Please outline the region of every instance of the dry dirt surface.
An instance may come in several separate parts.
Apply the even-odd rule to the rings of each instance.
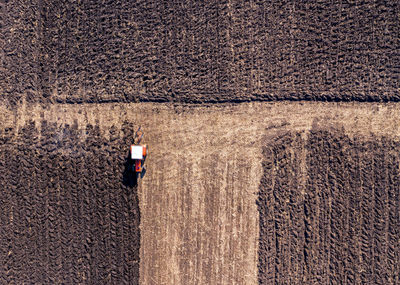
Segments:
[[[166,1],[64,0],[3,1],[0,5],[0,46],[1,52],[0,79],[0,94],[12,103],[24,98],[32,102],[133,102],[142,101],[165,102],[223,102],[263,100],[396,101],[400,101],[400,18],[400,0],[382,1],[369,0],[343,1],[300,1],[292,0],[252,1],[230,0],[196,1]]]
[[[26,283],[187,284],[356,283],[399,284],[400,212],[399,192],[400,106],[396,104],[276,103],[253,103],[236,105],[190,106],[165,104],[95,104],[42,106],[25,104],[13,110],[1,105],[0,214],[0,283]],[[134,127],[142,124],[146,132],[145,141],[150,147],[145,176],[137,184],[127,171],[126,155]]]

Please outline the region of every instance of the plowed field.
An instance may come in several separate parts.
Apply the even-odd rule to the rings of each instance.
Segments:
[[[31,102],[60,102],[71,103],[94,102],[133,102],[142,101],[163,102],[208,103],[252,101],[300,100],[357,101],[400,101],[400,23],[399,19],[400,5],[399,0],[313,1],[280,0],[262,1],[221,0],[203,1],[192,0],[178,1],[142,1],[88,0],[84,1],[66,0],[16,0],[0,3],[0,45],[2,49],[0,71],[0,93],[12,103],[24,98]]]
[[[15,0],[0,2],[0,284],[249,284],[400,284],[400,105],[393,103],[400,101],[400,0],[312,1],[279,0],[263,1],[213,1]],[[140,124],[145,128],[145,141],[150,147],[145,177],[137,181],[133,176],[128,154],[134,131]],[[376,102],[372,104],[318,103],[314,101],[349,102]]]
[[[395,284],[399,282],[399,167],[400,107],[395,104],[378,105],[356,104],[251,103],[236,105],[197,106],[142,104],[54,105],[44,108],[37,105],[22,105],[14,110],[1,106],[0,213],[0,273],[1,283],[28,283],[161,284],[356,283]],[[146,175],[138,183],[131,177],[126,157],[133,129],[141,124],[146,131],[145,142],[150,145]]]
[[[386,137],[350,137],[342,130],[316,128],[307,133],[287,132],[265,142],[263,167],[264,173],[261,181],[259,201],[260,221],[259,284],[371,284],[399,284],[399,276],[400,188],[400,142]]]
[[[125,171],[125,158],[127,137],[111,134],[111,139],[106,141],[101,137],[99,127],[87,125],[85,139],[81,140],[81,135],[76,124],[62,127],[53,122],[43,120],[40,125],[40,132],[33,121],[28,122],[15,134],[10,128],[1,133],[0,158],[0,229],[0,256],[1,261],[0,276],[0,284],[23,284],[27,283],[42,284],[117,284],[130,283],[136,284],[139,276],[139,245],[140,241],[139,226],[140,218],[137,191],[134,181]]]

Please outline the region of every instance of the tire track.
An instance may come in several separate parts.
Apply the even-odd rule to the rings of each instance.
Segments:
[[[18,136],[19,140],[17,150],[19,155],[21,168],[19,174],[19,184],[17,188],[19,199],[17,206],[20,211],[20,229],[17,230],[20,234],[21,250],[22,268],[29,268],[20,276],[23,281],[33,277],[27,274],[28,271],[35,272],[32,269],[36,267],[36,255],[34,238],[36,237],[38,225],[35,212],[36,212],[36,208],[35,197],[32,193],[31,189],[34,188],[37,180],[36,173],[36,165],[32,162],[35,161],[35,150],[34,148],[37,144],[37,132],[34,121],[29,121],[25,127],[20,130]]]
[[[289,199],[291,183],[293,178],[291,174],[290,166],[292,158],[290,152],[292,142],[292,138],[291,134],[286,134],[281,141],[281,145],[275,145],[275,161],[276,159],[275,168],[275,181],[273,189],[274,202],[273,211],[275,234],[275,245],[276,249],[275,268],[275,277],[277,282],[281,284],[288,284],[290,275],[289,272],[290,267],[289,242],[289,211]]]
[[[371,156],[367,150],[373,147],[368,143],[361,144],[361,171],[362,191],[361,195],[362,199],[361,218],[361,261],[361,283],[367,283],[372,281],[372,273],[374,249],[372,240],[373,232],[373,217],[371,209],[374,209],[373,182],[374,170]]]
[[[76,251],[76,245],[72,242],[77,233],[76,230],[77,230],[74,217],[76,217],[75,208],[75,204],[73,202],[73,198],[76,192],[76,175],[72,175],[76,168],[75,159],[69,159],[69,155],[73,154],[73,149],[74,141],[77,141],[77,137],[73,134],[73,130],[67,124],[61,132],[62,139],[58,145],[60,148],[65,149],[71,153],[63,153],[60,162],[60,167],[65,176],[66,173],[71,173],[71,177],[68,179],[61,179],[60,184],[61,188],[60,195],[62,198],[60,207],[64,218],[61,219],[61,252],[62,260],[61,269],[63,273],[62,282],[68,284],[77,283],[77,279],[75,275],[74,264],[77,259],[75,255]]]
[[[328,171],[327,175],[331,201],[331,210],[332,208],[330,223],[331,221],[331,232],[329,237],[330,241],[329,276],[329,281],[334,283],[341,282],[345,277],[345,267],[346,269],[345,257],[347,253],[347,232],[345,226],[345,224],[348,219],[348,210],[345,206],[346,199],[343,194],[346,193],[346,184],[349,178],[345,166],[345,162],[347,158],[343,147],[349,145],[349,139],[341,132],[333,134],[328,133],[325,140],[330,143],[327,149],[329,157]]]
[[[120,201],[122,195],[122,191],[119,186],[113,183],[110,185],[109,196],[110,201],[109,205],[110,217],[109,223],[110,233],[110,249],[116,253],[112,255],[110,264],[111,270],[111,283],[116,284],[120,284],[122,281],[123,270],[122,269],[122,254],[124,250],[123,245],[121,234],[122,233],[121,228],[121,212],[118,210],[122,208]],[[110,130],[110,143],[112,147],[112,154],[109,158],[112,166],[112,171],[110,180],[118,178],[119,180],[122,161],[118,159],[118,163],[113,162],[113,157],[120,154],[119,148],[117,143],[119,138],[118,132],[116,128],[112,127]],[[121,247],[117,246],[121,244]]]
[[[387,152],[389,157],[388,162],[388,205],[387,203],[388,211],[387,236],[386,237],[388,246],[387,251],[387,267],[389,268],[388,277],[388,284],[398,284],[400,281],[400,265],[398,261],[400,260],[400,243],[398,239],[400,232],[400,195],[399,191],[400,187],[400,181],[399,176],[400,172],[399,168],[400,164],[400,160],[398,156],[398,151],[400,148],[400,143],[392,143],[392,147],[390,152]]]
[[[85,215],[87,208],[85,207],[86,203],[86,196],[87,190],[85,187],[87,174],[86,161],[86,157],[82,155],[84,144],[79,146],[77,151],[76,164],[76,170],[72,171],[72,175],[76,175],[77,191],[77,201],[76,199],[77,214],[74,218],[76,219],[76,226],[78,230],[74,243],[76,246],[77,260],[75,264],[75,268],[77,276],[77,282],[82,283],[86,282],[87,274],[87,265],[86,247],[87,249],[86,232],[87,221]]]
[[[387,207],[388,181],[387,173],[388,171],[385,152],[390,149],[390,144],[384,137],[377,142],[376,151],[373,160],[375,171],[373,176],[374,180],[374,205],[375,205],[373,213],[374,214],[373,241],[374,254],[373,259],[373,274],[374,278],[372,281],[376,284],[388,284],[387,275],[387,254],[386,225],[388,218]]]
[[[330,283],[331,268],[330,264],[331,252],[331,243],[330,241],[332,233],[332,206],[331,187],[329,179],[330,175],[330,162],[331,150],[328,142],[329,140],[329,133],[321,131],[313,133],[317,142],[316,146],[311,141],[309,145],[308,144],[310,160],[307,165],[311,166],[314,171],[313,175],[311,179],[316,181],[314,185],[317,193],[317,229],[316,236],[317,250],[320,254],[316,256],[313,262],[315,262],[315,273],[314,282],[323,283]],[[316,148],[317,155],[313,156],[311,149]]]
[[[48,153],[48,163],[47,168],[48,178],[46,187],[48,191],[48,231],[49,260],[49,279],[52,284],[60,284],[63,278],[61,268],[62,270],[62,244],[61,240],[62,218],[64,215],[61,205],[63,201],[61,195],[62,188],[61,187],[63,172],[61,169],[60,164],[62,157],[57,151],[58,144],[59,140],[58,136],[57,125],[54,123],[47,125],[48,139],[46,142],[46,146]]]
[[[347,155],[348,159],[345,166],[349,170],[348,186],[346,190],[347,203],[346,207],[348,210],[348,221],[346,222],[348,229],[348,254],[346,258],[345,278],[348,283],[357,284],[361,284],[360,275],[360,263],[359,261],[361,257],[360,252],[361,250],[360,245],[361,227],[360,223],[361,203],[361,184],[362,186],[360,163],[360,154],[357,150],[361,147],[359,142],[355,142],[349,149]]]
[[[291,284],[298,284],[303,281],[304,269],[300,264],[304,264],[304,253],[303,251],[305,242],[304,237],[304,192],[306,191],[304,183],[306,178],[304,174],[303,164],[306,157],[305,142],[302,136],[304,134],[296,134],[293,139],[291,152],[293,156],[292,158],[290,171],[293,177],[293,183],[289,189],[289,200],[288,204],[290,208],[288,220],[289,220],[289,228],[287,229],[290,233],[289,249],[290,265],[288,269],[289,278],[288,283]]]
[[[4,237],[0,240],[0,257],[2,261],[0,271],[0,283],[8,284],[11,282],[10,277],[9,267],[12,244],[12,221],[13,221],[11,209],[11,195],[12,187],[6,182],[10,180],[10,163],[13,159],[12,152],[13,145],[9,143],[12,137],[12,129],[0,130],[1,145],[0,146],[0,172],[1,176],[0,183],[0,187],[2,190],[0,193],[0,215],[1,219],[0,236]]]
[[[41,229],[37,241],[37,246],[40,252],[39,256],[40,262],[40,267],[38,271],[41,276],[40,278],[43,283],[50,283],[50,252],[50,248],[49,239],[50,241],[49,226],[50,222],[49,217],[49,195],[48,182],[50,179],[49,167],[51,167],[51,160],[49,159],[47,137],[49,133],[47,128],[48,124],[45,120],[41,122],[41,137],[38,148],[39,152],[38,161],[39,159],[40,174],[41,180],[37,190],[37,194],[40,198],[40,202],[38,211],[40,219]]]
[[[324,218],[324,216],[319,216],[318,204],[320,193],[325,187],[323,179],[325,175],[326,170],[324,166],[325,160],[321,155],[324,150],[324,141],[319,132],[315,131],[311,131],[307,142],[307,167],[308,167],[306,184],[307,183],[306,191],[304,199],[304,241],[305,241],[303,250],[304,258],[304,264],[301,264],[304,268],[303,282],[308,283],[316,283],[321,276],[321,272],[318,272],[318,268],[314,268],[319,264],[317,260],[318,258],[315,253],[320,252],[322,260],[324,260],[324,252],[322,248],[315,248],[322,245],[317,243],[319,235],[325,236],[323,233],[319,232],[318,219]]]
[[[18,274],[22,268],[20,266],[21,254],[19,251],[21,247],[21,244],[19,232],[19,227],[20,221],[18,203],[19,200],[18,187],[20,184],[20,178],[19,174],[21,170],[20,158],[18,154],[18,145],[11,147],[10,162],[9,166],[10,198],[10,208],[9,212],[10,218],[10,229],[9,243],[8,250],[9,248],[8,257],[6,262],[7,270],[7,281],[11,283],[13,282],[17,283],[21,282],[20,276]]]
[[[101,263],[104,258],[104,253],[100,245],[102,234],[100,229],[101,225],[101,221],[99,213],[100,209],[98,195],[98,191],[102,191],[97,186],[98,181],[99,153],[98,148],[100,143],[99,140],[99,131],[97,127],[92,125],[87,125],[86,130],[87,136],[86,145],[88,153],[87,161],[89,162],[87,165],[88,176],[87,185],[87,202],[91,204],[88,205],[87,217],[89,224],[88,240],[89,239],[87,252],[88,262],[88,270],[89,274],[88,278],[88,282],[93,283],[101,282],[103,273],[102,270]]]

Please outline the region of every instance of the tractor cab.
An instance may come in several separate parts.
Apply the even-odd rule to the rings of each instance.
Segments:
[[[131,158],[134,162],[134,171],[137,173],[141,173],[143,170],[143,165],[147,155],[147,145],[131,145],[130,151],[131,157]]]
[[[130,157],[133,162],[134,160],[134,165],[133,165],[132,170],[136,173],[137,177],[142,177],[144,174],[145,170],[143,165],[147,156],[148,150],[148,148],[146,144],[141,144],[142,139],[144,134],[140,127],[139,127],[135,134],[134,141],[134,145],[133,143],[130,147]]]

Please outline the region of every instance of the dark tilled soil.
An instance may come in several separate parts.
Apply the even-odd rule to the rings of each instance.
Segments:
[[[383,137],[365,138],[350,138],[340,131],[330,130],[313,130],[305,141],[299,133],[285,133],[265,143],[263,164],[264,174],[261,181],[258,204],[260,215],[259,284],[399,284],[400,268],[400,192],[400,143]]]
[[[127,171],[128,166],[125,160],[126,149],[120,147],[128,145],[132,135],[131,129],[125,125],[126,133],[121,136],[111,128],[109,139],[102,136],[97,126],[88,126],[83,134],[77,130],[77,126],[69,126],[62,128],[54,124],[49,124],[44,121],[41,126],[41,138],[38,140],[38,129],[32,123],[26,125],[16,136],[12,129],[0,130],[0,284],[79,284],[138,284],[139,272],[139,253],[140,239],[139,224],[140,218],[137,191],[134,180]]]
[[[205,102],[234,102],[260,100],[400,101],[400,25],[399,20],[400,2],[396,0],[384,1],[309,1],[225,1],[74,1],[7,1],[0,6],[2,61],[0,76],[1,93],[12,103],[24,97],[30,101],[49,102],[133,102],[140,101],[200,103]]]

